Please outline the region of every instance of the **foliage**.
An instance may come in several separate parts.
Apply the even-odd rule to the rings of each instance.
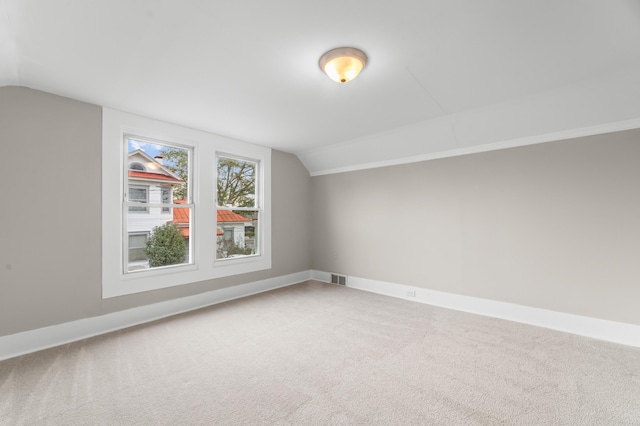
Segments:
[[[150,267],[156,267],[183,263],[185,260],[185,240],[178,228],[172,223],[167,223],[160,226],[154,227],[151,235],[146,242],[145,253],[148,258]]]
[[[217,164],[217,204],[221,206],[248,207],[255,207],[255,195],[256,163],[252,162],[223,157],[219,157]]]
[[[250,255],[254,254],[253,248],[248,247],[244,247],[238,244],[232,239],[219,239],[218,241],[216,258],[220,259],[230,257],[234,255]]]
[[[250,207],[255,207],[256,177],[256,163],[248,161],[224,157],[219,157],[217,163],[217,202],[219,206]],[[187,199],[188,167],[188,155],[186,150],[172,147],[165,147],[161,153],[165,160],[164,166],[186,182],[174,188],[173,194],[176,199]]]
[[[188,167],[188,150],[170,147],[165,147],[161,152],[161,154],[164,158],[164,163],[162,164],[185,182],[176,186],[173,191],[173,198],[183,200],[187,199]]]

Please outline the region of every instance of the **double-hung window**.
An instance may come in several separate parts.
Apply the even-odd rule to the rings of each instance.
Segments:
[[[259,161],[255,160],[236,157],[226,154],[219,154],[216,158],[216,168],[217,172],[216,185],[217,218],[218,236],[216,258],[220,260],[260,254],[259,233],[256,233],[256,229],[260,229],[261,215],[261,206],[260,191],[258,191]]]
[[[105,298],[196,282],[271,268],[270,172],[272,151],[266,148],[159,121],[104,108],[103,112],[102,191],[103,225],[103,294]]]
[[[193,207],[190,185],[192,149],[156,140],[151,140],[135,135],[124,134],[123,139],[124,164],[141,165],[143,170],[129,166],[123,179],[125,188],[123,199],[124,226],[127,235],[142,233],[148,235],[145,241],[145,246],[138,250],[135,259],[131,255],[131,247],[125,247],[123,253],[130,253],[123,261],[123,273],[139,273],[149,269],[173,267],[192,263],[189,253],[192,253],[190,236],[191,226],[190,219]],[[176,196],[182,198],[170,199],[173,187],[180,187],[181,191],[176,191]],[[144,215],[134,214],[140,212],[148,213]],[[127,245],[127,239],[123,239],[123,244]],[[172,210],[172,216],[167,215]]]

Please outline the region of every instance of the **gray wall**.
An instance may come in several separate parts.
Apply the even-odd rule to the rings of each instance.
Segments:
[[[640,224],[640,130],[632,131],[392,167],[311,178],[295,156],[273,151],[273,266],[272,270],[101,300],[101,111],[100,107],[24,88],[4,87],[0,89],[0,180],[4,186],[0,232],[0,335],[5,335],[313,268],[328,271],[630,323],[640,324]]]
[[[217,289],[310,269],[310,175],[295,156],[276,151],[272,154],[272,270],[190,284],[161,290],[101,300],[101,107],[21,87],[1,87],[0,92],[0,128],[1,158],[0,177],[4,190],[0,221],[0,336]]]
[[[484,298],[640,325],[640,135],[640,130],[630,131],[451,158],[312,178],[312,264],[314,269]]]

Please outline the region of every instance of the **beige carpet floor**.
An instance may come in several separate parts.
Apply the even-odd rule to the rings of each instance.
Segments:
[[[164,320],[0,362],[0,425],[399,425],[640,425],[640,349],[628,347],[502,320],[473,315],[326,284],[309,282],[230,302]]]

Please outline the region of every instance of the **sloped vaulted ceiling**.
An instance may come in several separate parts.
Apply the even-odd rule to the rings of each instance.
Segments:
[[[0,0],[0,85],[20,85],[163,120],[295,153],[314,174],[522,144],[640,126],[640,5],[637,0],[460,0],[371,2],[363,0],[326,0],[321,2],[244,0],[240,1],[182,0]],[[371,60],[359,78],[343,86],[332,82],[318,69],[317,61],[325,51],[345,44],[363,49]]]

